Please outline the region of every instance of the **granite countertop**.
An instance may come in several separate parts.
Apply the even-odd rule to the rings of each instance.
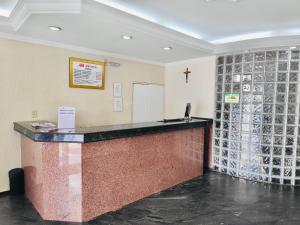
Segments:
[[[176,122],[155,122],[137,123],[114,125],[101,126],[85,127],[78,127],[74,129],[53,129],[48,130],[44,128],[34,128],[30,125],[33,121],[17,122],[14,122],[14,130],[36,142],[58,142],[81,143],[85,143],[92,142],[109,140],[113,139],[137,136],[164,132],[180,130],[193,128],[206,127],[211,123],[213,123],[211,119],[194,118],[189,122],[184,121]],[[35,121],[33,122],[49,122],[47,121]]]

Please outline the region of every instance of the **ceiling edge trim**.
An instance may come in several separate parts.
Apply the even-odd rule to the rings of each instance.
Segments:
[[[55,42],[38,39],[33,38],[19,35],[11,34],[0,32],[0,38],[24,42],[27,43],[42,45],[50,47],[60,48],[69,50],[76,51],[83,53],[91,54],[95,55],[100,56],[103,58],[108,57],[124,60],[133,61],[148,64],[160,66],[165,66],[165,63],[155,62],[157,61],[145,60],[125,55],[119,54],[93,49],[87,48],[71,45]]]

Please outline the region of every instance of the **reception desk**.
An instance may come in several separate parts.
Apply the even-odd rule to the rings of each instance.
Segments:
[[[14,122],[14,129],[21,134],[22,166],[25,172],[25,184],[26,196],[32,203],[43,219],[47,220],[81,222],[90,220],[104,213],[118,209],[125,205],[203,174],[203,163],[205,139],[210,120],[194,119],[190,122],[174,122],[170,123],[158,122],[79,128],[72,130],[53,130],[49,132],[31,127],[31,122]]]

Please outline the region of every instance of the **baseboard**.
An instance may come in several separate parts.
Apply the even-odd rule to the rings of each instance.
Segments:
[[[0,192],[0,197],[8,196],[10,192],[11,191],[3,191],[5,192]]]

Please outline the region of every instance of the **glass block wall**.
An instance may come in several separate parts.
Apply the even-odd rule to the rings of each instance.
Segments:
[[[246,53],[222,55],[217,57],[216,67],[216,93],[215,116],[213,143],[213,165],[215,170],[223,173],[256,181],[295,185],[300,185],[300,146],[299,117],[299,67],[300,53],[299,49],[287,49],[260,50]],[[237,94],[234,102],[227,98],[228,94]]]

